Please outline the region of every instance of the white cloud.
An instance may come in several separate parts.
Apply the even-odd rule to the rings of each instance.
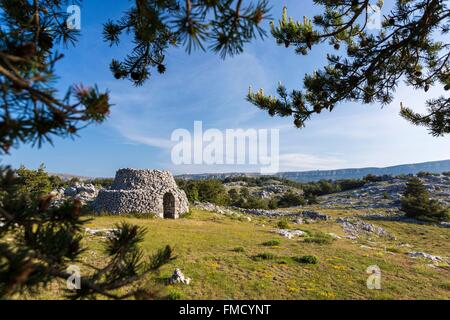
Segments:
[[[165,139],[155,137],[143,136],[142,136],[138,134],[133,134],[128,131],[124,130],[125,131],[119,130],[124,137],[132,142],[132,143],[137,144],[141,144],[145,145],[162,149],[169,149],[172,147],[173,143],[172,141]]]

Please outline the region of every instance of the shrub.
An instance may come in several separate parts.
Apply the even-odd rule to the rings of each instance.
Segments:
[[[263,199],[254,196],[250,194],[249,188],[242,188],[238,191],[234,188],[228,191],[229,201],[230,205],[238,207],[248,209],[276,209],[276,200]]]
[[[318,231],[319,232],[310,233],[310,236],[306,238],[305,238],[304,242],[309,243],[313,243],[323,245],[327,244],[331,244],[333,241],[334,240],[333,237],[325,233]]]
[[[366,183],[367,182],[363,180],[353,179],[345,179],[343,180],[339,180],[338,182],[341,191],[344,191],[356,189],[363,187]]]
[[[259,254],[254,256],[253,259],[257,261],[260,260],[273,260],[277,258],[277,256],[271,253],[261,253]]]
[[[267,199],[262,199],[251,196],[246,199],[242,206],[243,208],[252,209],[268,209],[268,203],[269,203]]]
[[[167,300],[183,300],[184,298],[184,294],[181,292],[177,290],[172,290],[168,293],[167,298]]]
[[[213,203],[219,205],[228,205],[230,201],[228,193],[225,188],[222,182],[218,180],[178,180],[177,183],[180,188],[184,190],[190,202],[200,201]]]
[[[312,205],[317,204],[319,203],[316,195],[310,194],[308,195],[307,195],[305,199],[306,199],[308,205]]]
[[[287,220],[284,219],[279,221],[278,220],[277,227],[280,229],[288,229],[290,228],[289,224]]]
[[[314,256],[310,255],[304,255],[306,256],[298,257],[294,257],[293,260],[299,263],[304,264],[317,264],[318,262],[318,258]]]
[[[304,197],[294,193],[294,192],[291,191],[286,193],[282,196],[281,197],[278,202],[278,207],[284,208],[296,206],[302,206],[306,204]]]
[[[449,210],[441,206],[436,200],[430,199],[429,193],[419,178],[413,177],[408,182],[405,191],[401,200],[401,209],[405,212],[406,216],[422,220],[430,221],[439,220],[449,220]]]
[[[275,199],[270,199],[268,202],[268,209],[272,209],[271,210],[279,208],[278,207],[278,201]]]
[[[232,251],[237,253],[241,253],[245,252],[245,248],[243,247],[237,247],[233,249],[232,250]]]
[[[431,176],[432,174],[432,173],[424,171],[420,171],[422,172],[417,173],[417,177],[421,178]]]
[[[237,203],[240,199],[240,196],[238,190],[234,188],[233,188],[228,191],[228,195],[230,200],[230,203],[233,205]]]
[[[272,247],[272,246],[276,246],[280,245],[280,241],[276,240],[270,240],[265,242],[261,245]]]
[[[372,174],[369,174],[363,178],[364,181],[369,182],[377,182],[382,181],[381,178]]]
[[[111,188],[112,184],[113,184],[114,180],[113,178],[93,178],[95,179],[88,180],[87,183],[90,183],[97,187],[101,187],[105,189],[107,189]]]
[[[16,181],[13,186],[10,190],[6,190],[11,198],[24,203],[25,204],[32,206],[36,205],[39,200],[42,196],[47,195],[52,191],[55,186],[52,183],[53,179],[49,176],[45,170],[45,168],[42,164],[37,170],[30,170],[22,166],[15,171]]]

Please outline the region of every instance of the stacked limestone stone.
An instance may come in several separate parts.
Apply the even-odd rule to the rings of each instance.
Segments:
[[[178,187],[171,173],[166,171],[151,170],[121,169],[116,174],[115,180],[110,190],[101,190],[97,198],[92,205],[93,209],[98,213],[105,212],[113,214],[147,214],[152,213],[164,219],[164,196],[168,194],[172,194],[174,201],[174,219],[178,218],[183,214],[189,211],[189,204],[185,192]]]

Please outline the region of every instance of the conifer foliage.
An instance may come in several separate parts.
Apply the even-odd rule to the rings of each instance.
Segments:
[[[436,200],[430,199],[430,194],[419,178],[415,177],[408,181],[404,194],[401,200],[401,208],[406,214],[408,216],[419,219],[430,220],[449,220],[449,210],[439,204]]]
[[[306,17],[299,23],[288,17],[286,7],[278,24],[272,23],[271,31],[278,44],[288,47],[294,47],[297,54],[307,55],[316,44],[327,44],[331,46],[325,67],[304,77],[302,89],[289,91],[280,83],[277,90],[278,97],[266,95],[262,89],[255,92],[251,89],[248,95],[248,100],[273,116],[292,116],[297,127],[302,128],[311,116],[326,110],[331,111],[339,104],[345,102],[359,102],[367,104],[377,102],[383,105],[391,103],[398,85],[403,82],[420,92],[428,92],[432,86],[448,91],[450,87],[450,56],[448,38],[448,32],[450,28],[450,11],[446,0],[396,0],[391,8],[385,8],[384,1],[356,0],[314,0],[314,3],[324,7],[324,13],[316,16],[311,20]],[[427,101],[427,114],[420,114],[413,111],[412,106],[401,106],[401,115],[414,124],[426,126],[432,135],[438,136],[450,133],[450,98],[444,95]],[[376,11],[381,11],[381,23],[379,28],[368,28]]]
[[[261,22],[267,18],[268,10],[267,0],[249,1],[233,0],[136,0],[135,5],[117,21],[109,21],[104,26],[104,39],[112,45],[120,43],[120,36],[124,33],[132,35],[135,45],[131,53],[127,55],[123,61],[113,60],[110,67],[116,79],[129,79],[136,85],[141,85],[150,77],[152,68],[163,74],[166,70],[165,56],[168,48],[185,45],[188,52],[196,48],[204,50],[209,49],[220,54],[222,58],[242,53],[244,49],[244,45],[259,35],[263,37],[265,33],[261,26]]]
[[[44,142],[51,142],[53,136],[74,136],[80,128],[88,124],[102,122],[109,113],[108,93],[99,91],[97,87],[89,87],[79,84],[68,89],[66,94],[59,95],[55,87],[55,64],[64,57],[55,50],[58,45],[69,45],[75,43],[79,31],[68,27],[66,21],[68,15],[66,11],[69,4],[77,3],[77,1],[45,0],[0,0],[0,106],[0,153],[8,153],[11,147],[24,143],[30,143],[40,145]]]
[[[146,229],[126,223],[117,224],[106,238],[104,251],[106,259],[101,267],[93,266],[83,260],[82,255],[85,249],[81,241],[85,235],[84,224],[89,221],[81,213],[81,205],[77,200],[73,203],[69,202],[60,207],[51,207],[52,194],[48,194],[50,180],[43,168],[33,171],[22,168],[16,171],[6,168],[1,168],[0,176],[0,298],[8,298],[22,292],[33,293],[44,287],[51,282],[60,279],[62,286],[73,275],[68,266],[80,267],[80,287],[76,290],[66,290],[66,297],[73,299],[90,299],[102,296],[112,299],[123,299],[133,297],[139,299],[150,299],[159,296],[158,291],[153,288],[126,290],[124,294],[119,289],[129,286],[150,273],[157,272],[160,267],[174,259],[171,247],[167,246],[159,250],[152,256],[146,257],[139,245],[143,241]]]

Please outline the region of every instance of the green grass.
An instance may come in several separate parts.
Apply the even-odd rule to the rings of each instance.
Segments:
[[[279,246],[280,245],[280,241],[276,240],[271,240],[267,241],[261,244],[264,246],[271,247]]]
[[[384,221],[371,222],[384,228],[397,237],[397,241],[376,237],[355,240],[345,239],[329,241],[329,232],[345,237],[340,225],[332,221],[303,225],[298,228],[308,233],[308,237],[291,240],[273,234],[273,228],[282,220],[253,217],[251,222],[238,220],[225,216],[193,209],[188,219],[168,220],[110,216],[94,217],[87,227],[94,228],[108,228],[119,222],[124,221],[146,227],[148,231],[143,242],[143,251],[149,255],[168,244],[172,246],[177,259],[164,266],[159,273],[138,284],[145,287],[161,286],[167,298],[174,299],[450,299],[450,268],[442,267],[432,268],[429,261],[408,258],[407,251],[423,251],[436,255],[447,256],[450,251],[450,229],[405,223]],[[83,260],[95,266],[104,264],[103,239],[89,236],[83,240],[86,251],[83,256]],[[368,290],[366,284],[368,266],[378,265],[382,272],[382,290]],[[16,298],[36,298],[55,299],[62,298],[61,284],[52,283],[37,296],[23,295]],[[165,281],[173,272],[175,268],[180,268],[186,277],[192,278],[191,285],[166,285]],[[321,210],[334,217],[351,215],[364,212],[333,209]],[[270,252],[264,251],[262,244],[267,243],[269,238],[281,244],[269,247]],[[307,264],[313,261],[316,257],[315,265]]]
[[[314,256],[308,255],[304,255],[306,256],[298,257],[294,257],[293,260],[299,263],[304,264],[317,264],[318,262],[318,258]]]
[[[310,232],[308,237],[304,239],[304,242],[308,243],[312,243],[322,245],[326,245],[330,244],[334,241],[333,237],[328,234],[325,233],[320,231],[313,231],[315,232]]]
[[[280,229],[290,229],[290,226],[288,221],[284,219],[282,219],[277,222],[277,227]]]
[[[278,257],[274,254],[272,253],[270,253],[264,252],[266,253],[261,253],[254,256],[253,255],[253,259],[256,261],[265,260],[274,260]]]

